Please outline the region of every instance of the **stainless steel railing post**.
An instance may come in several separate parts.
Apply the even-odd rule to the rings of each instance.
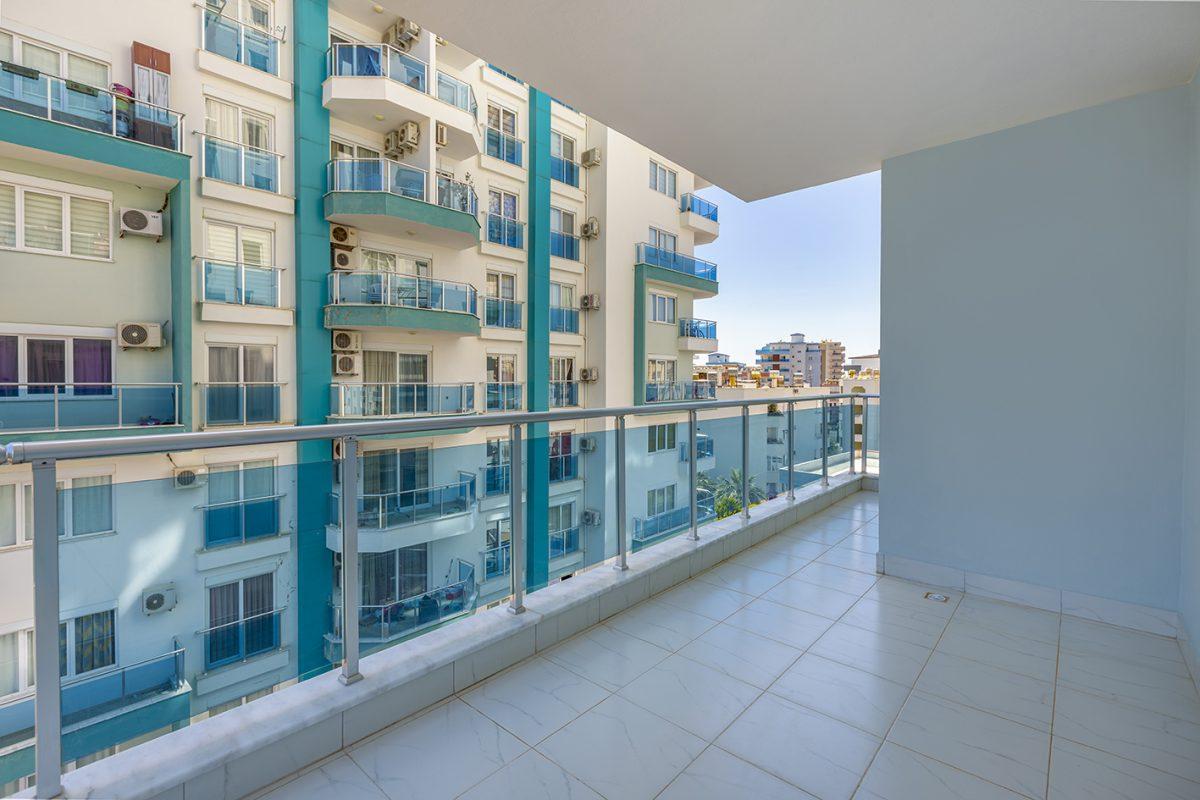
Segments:
[[[522,499],[524,479],[522,451],[522,429],[520,424],[512,424],[510,428],[510,493],[511,557],[512,597],[509,607],[509,613],[519,614],[524,612],[525,579],[527,560],[527,540]]]
[[[33,567],[34,575],[34,634],[36,695],[35,702],[35,741],[36,797],[53,798],[61,794],[61,695],[59,665],[60,588],[59,581],[57,473],[54,458],[33,461],[32,480],[34,523]]]
[[[749,519],[749,409],[748,405],[741,406],[742,422],[741,495],[742,508],[741,515],[743,519]]]
[[[697,503],[697,472],[698,450],[698,434],[697,411],[693,409],[688,412],[689,423],[688,434],[688,445],[689,457],[688,462],[689,484],[689,504],[691,527],[690,538],[694,541],[699,539],[698,529],[699,525]]]
[[[822,487],[828,487],[829,483],[828,460],[828,433],[829,411],[828,401],[822,398],[821,403],[821,481]]]
[[[789,401],[787,404],[787,414],[788,424],[786,445],[787,449],[786,461],[788,470],[787,482],[788,486],[787,500],[795,500],[794,454],[793,446],[795,428],[794,423],[794,402]]]
[[[628,555],[629,545],[627,537],[626,458],[626,420],[625,415],[616,417],[616,430],[615,434],[616,442],[615,452],[616,470],[616,528],[618,561],[616,565],[616,569],[623,571],[628,569]]]
[[[342,443],[341,483],[342,587],[342,627],[343,663],[339,681],[347,686],[363,679],[359,669],[359,607],[361,599],[358,535],[358,514],[357,509],[358,487],[358,441],[356,437],[344,437]]]

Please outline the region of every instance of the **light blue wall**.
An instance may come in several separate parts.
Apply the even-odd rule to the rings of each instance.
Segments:
[[[1185,290],[1190,224],[1192,131],[1189,87],[1142,95],[888,160],[882,169],[882,336],[889,359],[882,442],[888,466],[881,487],[881,551],[891,555],[1166,609],[1179,606],[1183,459]]]
[[[1185,308],[1185,402],[1183,496],[1184,500],[1180,568],[1180,588],[1179,609],[1195,664],[1200,664],[1200,411],[1196,408],[1200,400],[1200,319],[1197,314],[1200,304],[1200,223],[1197,216],[1200,212],[1200,82],[1194,80],[1189,89],[1191,133],[1188,145],[1192,156],[1190,176],[1192,192],[1190,208],[1191,231],[1184,298]]]

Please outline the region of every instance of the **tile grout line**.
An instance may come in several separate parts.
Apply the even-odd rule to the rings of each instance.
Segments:
[[[1060,613],[1058,620],[1058,640],[1056,650],[1055,676],[1052,689],[1050,731],[1049,744],[1047,758],[1047,770],[1044,797],[1049,797],[1051,777],[1050,777],[1053,764],[1054,736],[1054,726],[1056,715],[1057,691],[1060,678],[1062,646],[1062,614]]]

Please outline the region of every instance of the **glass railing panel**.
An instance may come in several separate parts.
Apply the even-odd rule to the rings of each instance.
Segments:
[[[346,77],[387,77],[423,93],[427,91],[427,65],[417,58],[384,44],[366,44],[341,43],[333,45],[329,54],[329,71],[331,76]]]
[[[571,186],[579,187],[579,173],[580,169],[579,164],[557,156],[551,156],[550,175],[552,179]]]
[[[327,181],[328,191],[352,191],[385,192],[418,200],[425,200],[426,173],[421,169],[387,159],[345,159],[331,160],[327,166]]]
[[[550,381],[549,385],[550,397],[549,403],[551,408],[559,408],[579,406],[579,383],[574,381]]]
[[[524,249],[524,223],[518,220],[496,214],[489,214],[487,220],[487,238],[489,242],[519,249]]]
[[[335,271],[329,275],[330,296],[334,304],[388,305],[392,306],[464,313],[478,315],[477,291],[471,285],[386,272],[347,272]]]
[[[523,384],[511,382],[487,382],[484,384],[485,390],[485,411],[491,412],[512,411],[521,410],[523,406]]]
[[[487,128],[485,136],[485,151],[487,155],[517,166],[523,166],[523,142],[515,137],[493,128]]]
[[[685,337],[705,339],[716,339],[716,321],[688,318],[681,318],[679,323],[680,327],[680,336]]]
[[[484,326],[514,329],[522,329],[522,312],[523,304],[519,301],[493,297],[485,297],[485,312],[483,322]]]
[[[272,267],[244,264],[206,259],[201,262],[202,272],[202,296],[205,301],[265,307],[279,307],[280,288],[279,269]]]
[[[550,330],[554,332],[571,333],[575,334],[579,333],[580,310],[575,308],[551,306],[549,310],[550,324]]]
[[[437,98],[468,112],[473,116],[477,116],[477,105],[471,85],[457,78],[439,70],[437,74]]]
[[[278,154],[205,135],[202,142],[202,173],[203,177],[275,193],[279,193],[279,158]]]
[[[476,216],[478,208],[477,195],[474,188],[465,182],[454,180],[446,176],[438,175],[437,180],[437,202],[440,206]]]
[[[575,261],[580,260],[580,237],[571,234],[558,231],[550,231],[550,245],[551,255],[562,258]]]
[[[666,383],[648,381],[645,388],[645,403],[656,403],[707,400],[716,399],[716,385],[707,381],[697,381]]]
[[[645,243],[639,243],[636,248],[636,258],[638,263],[656,266],[708,280],[717,281],[717,268],[716,264],[671,250],[652,246]]]
[[[879,475],[880,437],[880,399],[872,399],[867,401],[867,406],[864,413],[866,419],[865,446],[867,457],[867,474]]]
[[[1,383],[0,388],[0,428],[6,435],[27,432],[86,430],[150,427],[178,424],[180,385],[172,383],[120,384],[100,383],[47,384]]]
[[[718,207],[716,204],[690,193],[685,193],[681,198],[681,210],[694,213],[714,222],[718,222]]]
[[[427,91],[427,65],[417,58],[390,47],[386,48],[387,57],[388,77],[423,93]]]
[[[549,463],[549,471],[550,481],[553,483],[575,479],[579,477],[578,469],[579,453],[555,453],[552,447]]]
[[[331,386],[331,412],[334,416],[346,418],[375,418],[467,414],[476,412],[474,383],[441,384],[411,383],[336,383]]]
[[[207,9],[204,13],[203,32],[203,47],[207,51],[244,64],[260,71],[273,75],[279,75],[279,40],[265,31],[249,26]]]
[[[201,406],[203,425],[211,426],[249,425],[278,423],[282,421],[280,403],[282,383],[207,383],[201,385]]]

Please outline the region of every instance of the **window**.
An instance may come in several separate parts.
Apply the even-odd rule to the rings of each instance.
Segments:
[[[60,677],[72,677],[115,665],[115,610],[107,610],[80,616],[59,624],[59,649]]]
[[[81,258],[106,260],[111,258],[112,206],[110,200],[76,195],[68,191],[0,182],[0,248],[64,255]]]
[[[486,549],[490,550],[508,544],[511,537],[511,519],[506,517],[495,520],[489,521],[486,528]]]
[[[672,423],[664,424],[652,425],[647,428],[648,440],[648,453],[653,453],[675,449],[676,443],[676,425]]]
[[[231,142],[238,143],[260,150],[268,151],[272,150],[273,131],[273,120],[269,117],[211,97],[205,97],[205,134]]]
[[[668,359],[648,359],[647,382],[654,384],[671,384],[675,383],[676,377],[676,361]]]
[[[489,213],[495,215],[514,220],[518,219],[518,195],[501,190],[489,189]]]
[[[677,173],[652,160],[649,163],[649,187],[672,198],[676,197],[676,189]]]
[[[207,487],[208,506],[205,510],[205,545],[211,547],[243,542],[276,535],[280,532],[278,500],[276,494],[276,473],[274,460],[267,459],[210,466]]]
[[[429,277],[431,273],[431,262],[427,259],[411,257],[398,254],[364,247],[360,249],[362,260],[362,269],[368,271],[386,272],[421,277]]]
[[[430,448],[426,447],[399,449],[365,451],[362,458],[362,494],[367,497],[375,496],[382,499],[385,513],[397,508],[412,508],[415,504],[428,502],[428,492],[421,491],[429,488],[431,479]],[[376,506],[372,503],[371,514]]]
[[[575,287],[572,285],[555,282],[551,282],[550,287],[550,306],[560,308],[576,308]]]
[[[551,131],[551,153],[552,157],[560,158],[570,162],[574,162],[576,157],[576,144],[575,140],[556,131]]]
[[[364,607],[375,607],[384,606],[428,592],[428,555],[426,542],[390,551],[361,554],[362,592],[362,603]],[[364,608],[364,613],[370,613],[370,609]]]
[[[505,438],[491,438],[486,441],[486,463],[484,471],[485,485],[485,494],[491,495],[508,493],[511,475],[510,470],[510,453],[509,440]]]
[[[279,645],[279,631],[278,616],[275,612],[273,573],[266,573],[208,588],[208,610],[209,625],[205,646],[205,664],[208,669],[242,660],[277,649]]]
[[[208,345],[208,384],[205,388],[205,424],[242,424],[279,421],[279,388],[275,380],[275,348],[270,345]]]
[[[486,358],[486,369],[489,382],[498,383],[516,383],[516,356],[505,354],[488,354]]]
[[[370,148],[339,140],[331,139],[331,160],[342,159],[378,159],[381,155],[380,151]]]
[[[649,238],[648,242],[650,246],[659,249],[670,252],[675,252],[677,248],[677,235],[652,227],[649,229]]]
[[[574,375],[574,358],[563,356],[552,356],[550,359],[550,380],[552,383],[557,382],[571,382],[575,380]]]
[[[223,384],[269,384],[275,382],[275,347],[268,345],[209,345],[208,350],[208,377],[210,383]]]
[[[487,127],[497,130],[509,136],[516,136],[516,113],[510,110],[489,102],[487,110]]]
[[[575,214],[552,206],[550,210],[550,223],[551,231],[569,236],[575,236]]]
[[[515,300],[516,289],[515,291],[516,280],[515,276],[511,274],[488,271],[486,279],[487,296],[507,300]]]
[[[653,517],[675,509],[676,489],[675,484],[664,487],[653,489],[647,491],[647,517]]]
[[[207,221],[205,227],[206,237],[205,241],[206,257],[216,260],[231,263],[241,263],[254,266],[266,267],[274,265],[273,248],[273,231],[266,229],[228,223]]]
[[[574,526],[574,502],[568,502],[556,505],[553,505],[548,508],[548,528],[552,535],[557,532],[562,532],[567,531]],[[554,546],[552,541],[552,556],[554,553]]]
[[[106,90],[109,85],[109,66],[105,63],[40,43],[36,43],[8,32],[0,32],[0,60],[18,64],[41,72]]]
[[[64,393],[76,396],[104,396],[112,394],[113,375],[112,370],[114,341],[110,339],[21,335],[0,335],[0,396],[15,396],[22,393],[30,395]]]
[[[652,293],[650,294],[651,316],[651,320],[655,322],[674,324],[676,323],[676,307],[677,299],[672,296]]]
[[[555,482],[577,478],[577,460],[573,445],[574,435],[571,431],[551,432],[550,437],[549,482]]]
[[[30,690],[35,685],[33,632],[31,628],[0,634],[0,697]]]
[[[113,531],[112,497],[112,477],[108,475],[100,476],[82,477],[71,479],[70,491],[64,491],[64,483],[59,483],[59,536],[78,536],[95,533]]]

